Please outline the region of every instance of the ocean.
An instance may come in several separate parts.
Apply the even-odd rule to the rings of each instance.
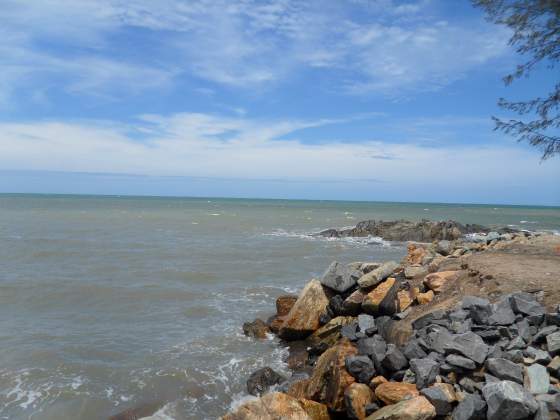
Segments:
[[[244,383],[252,371],[267,365],[288,375],[281,357],[287,353],[274,338],[258,342],[242,335],[242,322],[274,313],[274,300],[278,295],[298,292],[308,280],[321,274],[331,262],[399,260],[405,253],[405,245],[374,238],[348,239],[327,239],[310,236],[325,228],[351,226],[364,219],[448,219],[491,226],[505,225],[532,230],[560,230],[560,208],[512,206],[234,199],[25,195],[0,195],[0,419],[103,419],[125,409],[151,403],[159,408],[153,419],[215,419],[247,397]]]

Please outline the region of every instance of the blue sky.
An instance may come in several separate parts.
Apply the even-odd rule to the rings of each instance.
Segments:
[[[492,130],[491,115],[508,116],[495,106],[498,96],[521,99],[545,93],[554,81],[552,72],[543,70],[506,88],[500,79],[520,60],[507,44],[509,30],[486,22],[467,0],[348,0],[344,1],[158,0],[45,0],[41,1],[3,0],[0,21],[0,192],[17,192],[233,196],[285,198],[505,203],[560,205],[559,158],[540,163],[540,152]]]

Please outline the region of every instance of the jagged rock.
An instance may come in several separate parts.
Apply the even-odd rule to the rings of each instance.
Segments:
[[[505,380],[505,381],[496,382],[485,384],[482,391],[488,407],[487,416],[488,420],[501,420],[505,419],[510,420],[526,419],[535,414],[538,408],[538,404],[532,395],[525,390],[522,386],[517,383]]]
[[[297,300],[298,296],[294,295],[281,295],[276,300],[276,304],[277,316],[283,316],[287,315]]]
[[[305,286],[294,305],[286,317],[279,331],[279,335],[282,339],[291,340],[303,339],[319,328],[319,318],[326,308],[328,304],[329,300],[321,283],[317,280],[312,280]]]
[[[477,394],[468,394],[458,405],[455,409],[452,416],[452,420],[482,420],[486,418],[486,412],[487,406],[485,401]]]
[[[434,293],[440,293],[448,282],[453,281],[457,278],[457,271],[442,271],[444,272],[439,272],[428,274],[424,279],[424,283],[429,289],[434,291]]]
[[[550,384],[550,378],[548,373],[545,367],[539,364],[535,364],[524,368],[525,372],[524,379],[524,386],[530,393],[535,394],[545,394],[548,392]]]
[[[546,337],[547,345],[548,352],[554,355],[558,354],[560,351],[560,332],[556,332],[551,334]]]
[[[397,307],[398,305],[397,311],[401,313],[409,308],[413,301],[410,291],[406,290],[402,290],[397,292]]]
[[[528,316],[543,316],[545,313],[545,308],[539,303],[537,301],[534,296],[528,293],[523,292],[519,292],[511,295],[510,299],[512,307],[515,313],[519,313]]]
[[[515,323],[516,317],[511,307],[509,299],[502,299],[492,306],[492,312],[488,319],[488,325],[501,325],[506,326]]]
[[[521,366],[506,359],[500,358],[489,358],[486,362],[485,366],[488,371],[496,377],[500,379],[505,380],[514,381],[518,383],[523,383],[523,370]]]
[[[399,349],[393,344],[388,344],[385,356],[382,363],[383,367],[391,371],[398,371],[403,369],[408,366],[408,361]]]
[[[284,419],[303,420],[311,420],[311,418],[304,409],[301,403],[295,398],[283,393],[278,392],[274,392],[265,395],[261,398],[249,401],[239,407],[236,411],[229,413],[222,417],[222,420],[275,420],[280,418]]]
[[[435,361],[428,358],[423,359],[414,359],[410,360],[410,368],[414,373],[416,377],[416,385],[418,389],[422,389],[434,383],[439,372],[439,364]]]
[[[377,285],[390,276],[399,265],[395,261],[390,261],[383,264],[379,267],[364,275],[358,279],[358,285],[362,288],[367,288],[372,287]]]
[[[242,327],[243,331],[246,336],[262,339],[266,338],[268,333],[271,331],[267,324],[263,321],[259,319],[256,319],[252,322],[245,322]]]
[[[453,405],[457,400],[453,385],[441,383],[442,384],[435,384],[429,388],[425,388],[420,391],[421,395],[427,398],[435,408],[437,416],[442,416],[446,415],[452,411]]]
[[[451,341],[445,344],[444,349],[446,353],[458,353],[474,361],[479,364],[482,364],[486,358],[489,348],[483,341],[481,337],[472,332],[468,332],[463,334],[457,334],[453,336]]]
[[[539,343],[545,340],[547,336],[557,331],[558,331],[558,327],[554,325],[550,325],[552,326],[547,326],[543,327],[534,335],[532,339],[532,343]]]
[[[403,350],[403,353],[408,360],[415,359],[421,359],[427,357],[427,355],[420,345],[417,340],[409,340],[405,346]]]
[[[360,269],[364,274],[370,272],[377,268],[381,265],[381,263],[375,262],[365,262],[367,263],[363,263],[360,267]]]
[[[331,347],[341,338],[341,329],[345,326],[353,323],[355,319],[349,316],[340,316],[331,320],[310,335],[307,340],[311,346],[318,346],[322,344],[326,347]]]
[[[347,357],[354,356],[357,352],[356,348],[347,340],[344,340],[337,345],[328,349],[318,358],[312,375],[307,384],[305,392],[306,398],[326,404],[332,411],[340,411],[344,410],[344,390],[351,384],[355,382],[354,378],[345,370],[345,362]]]
[[[351,341],[356,341],[359,337],[357,336],[358,330],[358,323],[355,321],[351,323],[343,326],[341,330],[341,334],[342,336],[347,338]]]
[[[358,289],[352,293],[343,301],[342,307],[343,311],[349,315],[356,316],[361,312],[361,307],[366,294],[360,289]]]
[[[347,414],[350,419],[364,420],[366,416],[366,406],[372,402],[373,394],[371,390],[367,385],[359,383],[352,383],[345,391],[345,401]]]
[[[452,341],[454,336],[445,328],[441,326],[434,325],[430,327],[430,331],[427,335],[425,339],[426,344],[428,345],[430,349],[438,353],[444,353],[447,345]]]
[[[451,354],[446,357],[447,364],[448,363],[453,366],[468,370],[473,370],[476,368],[476,364],[471,359],[461,356],[453,354]]]
[[[378,385],[375,389],[375,396],[380,400],[387,405],[394,404],[406,398],[415,397],[419,395],[416,385],[408,383],[400,382],[385,382]]]
[[[386,406],[375,412],[366,419],[368,420],[426,420],[434,418],[437,415],[434,407],[424,396],[419,396],[413,398],[401,401],[395,404]]]
[[[445,312],[441,310],[437,310],[428,313],[424,315],[413,321],[412,326],[415,330],[420,330],[437,321],[445,318]]]
[[[555,356],[547,366],[548,371],[553,375],[558,378],[560,375],[560,356]]]
[[[330,300],[329,301],[328,307],[334,316],[343,316],[347,315],[343,307],[344,300],[342,296],[337,294],[337,295],[332,296]]]
[[[407,245],[407,255],[405,259],[406,264],[413,265],[422,265],[425,260],[430,254],[427,248],[427,244],[421,244],[410,242]]]
[[[358,315],[358,323],[359,331],[360,331],[366,334],[367,334],[369,330],[370,332],[376,330],[375,320],[373,316],[366,314],[362,314]]]
[[[327,287],[340,293],[343,293],[355,285],[357,280],[361,275],[360,271],[353,269],[347,265],[341,264],[335,261],[330,265],[322,276],[320,281],[322,285]]]
[[[435,295],[433,291],[431,290],[428,291],[424,293],[419,293],[416,295],[416,299],[419,304],[425,304],[430,302],[434,299]]]
[[[424,276],[428,274],[428,270],[425,266],[419,265],[409,265],[405,267],[404,272],[406,278],[408,279],[412,279],[416,277],[420,277]]]
[[[313,401],[305,399],[299,399],[298,401],[306,413],[309,417],[309,420],[330,420],[330,416],[328,412],[328,408],[323,404]]]
[[[375,369],[372,361],[369,357],[357,355],[357,356],[348,356],[345,362],[346,369],[358,382],[363,383],[368,383],[373,377],[375,373]]]
[[[270,387],[278,384],[285,380],[283,376],[279,374],[269,367],[265,367],[258,370],[251,374],[247,382],[247,389],[249,394],[257,396],[261,395],[268,391]]]
[[[463,309],[469,311],[471,318],[478,324],[483,325],[488,324],[488,319],[492,313],[492,307],[490,303],[487,299],[481,298],[474,296],[465,296],[462,301],[461,305]]]
[[[396,297],[398,290],[398,284],[395,278],[390,277],[379,285],[372,291],[367,294],[362,303],[362,308],[366,313],[375,315],[378,314],[384,314],[391,315],[395,313],[397,309],[396,304]]]
[[[381,370],[381,364],[385,357],[387,345],[384,339],[379,335],[375,335],[374,337],[362,339],[358,341],[358,351],[360,355],[365,355],[370,356],[374,364],[375,370]]]
[[[539,363],[545,365],[551,362],[551,358],[548,352],[536,348],[531,346],[529,346],[525,349],[524,354],[534,360],[534,362]]]

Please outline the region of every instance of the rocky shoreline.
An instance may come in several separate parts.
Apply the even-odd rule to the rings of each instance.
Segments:
[[[531,232],[493,231],[476,226],[464,226],[454,222],[377,222],[367,221],[350,230],[321,232],[323,236],[379,236],[389,240],[415,240],[420,237],[423,242],[408,242],[406,257],[400,262],[359,262],[348,264],[332,263],[320,278],[309,281],[298,296],[280,296],[276,302],[276,314],[266,321],[257,320],[243,324],[243,333],[256,339],[266,338],[268,334],[276,334],[291,351],[286,363],[293,373],[288,379],[267,366],[254,372],[247,381],[248,392],[256,397],[223,416],[225,420],[248,419],[400,419],[421,420],[435,418],[466,419],[560,419],[560,315],[557,307],[544,305],[545,292],[538,288],[525,287],[503,294],[491,282],[498,283],[491,274],[481,273],[471,266],[475,256],[504,252],[516,253],[516,247],[547,236]],[[551,281],[560,282],[560,248],[554,248],[549,259],[557,271],[550,276]],[[526,286],[534,284],[527,278]]]

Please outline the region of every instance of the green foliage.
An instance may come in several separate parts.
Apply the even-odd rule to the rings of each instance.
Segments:
[[[516,112],[523,120],[511,120],[507,121],[494,117],[496,128],[542,149],[543,153],[542,160],[560,153],[560,137],[558,133],[560,125],[560,73],[556,67],[560,59],[560,0],[472,0],[474,6],[485,10],[488,20],[498,24],[504,25],[512,30],[513,34],[509,41],[518,53],[528,57],[527,61],[517,66],[516,70],[504,78],[506,85],[510,84],[516,79],[523,77],[528,77],[537,64],[543,63],[556,74],[558,82],[553,87],[551,92],[545,97],[539,97],[523,102],[511,102],[501,97],[498,104],[504,109]]]

